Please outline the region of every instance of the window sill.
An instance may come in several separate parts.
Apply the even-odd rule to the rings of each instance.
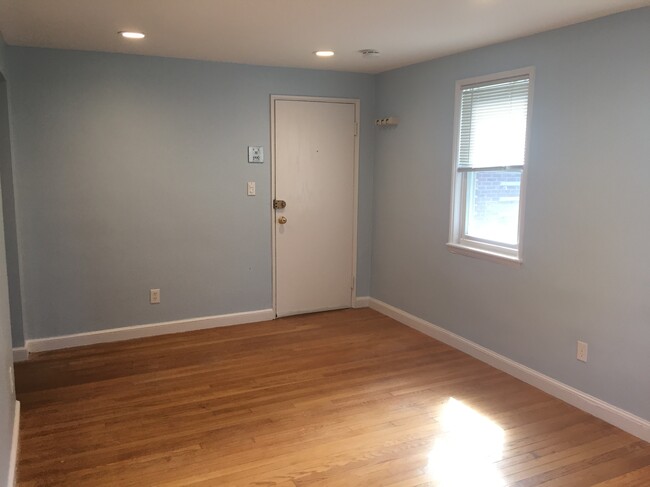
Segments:
[[[516,267],[522,266],[522,261],[520,257],[516,257],[466,246],[450,242],[446,244],[449,251],[453,253],[495,262]]]

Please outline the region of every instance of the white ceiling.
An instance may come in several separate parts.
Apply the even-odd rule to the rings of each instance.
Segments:
[[[327,69],[374,73],[603,16],[625,10],[650,5],[650,0],[109,0],[0,0],[0,31],[8,44],[15,45],[130,53],[264,65]],[[122,30],[141,30],[147,34],[146,40],[128,41],[115,34]],[[318,59],[311,53],[318,49],[334,49],[337,55],[329,59]],[[372,47],[382,52],[378,58],[364,58],[356,51]]]

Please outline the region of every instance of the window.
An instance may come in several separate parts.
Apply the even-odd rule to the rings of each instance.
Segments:
[[[527,152],[529,109],[533,70],[531,68],[482,78],[459,81],[457,85],[457,128],[452,195],[452,214],[449,247],[451,251],[474,256],[483,256],[495,260],[521,262],[520,242],[522,233],[525,174]]]

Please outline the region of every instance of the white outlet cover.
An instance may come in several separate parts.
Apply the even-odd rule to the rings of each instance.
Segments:
[[[263,146],[248,146],[248,163],[264,163],[263,150]]]
[[[247,195],[250,196],[255,196],[256,194],[256,183],[254,182],[248,182],[247,185]]]
[[[586,342],[578,341],[577,344],[577,358],[578,360],[583,362],[587,362],[588,358],[588,345]]]

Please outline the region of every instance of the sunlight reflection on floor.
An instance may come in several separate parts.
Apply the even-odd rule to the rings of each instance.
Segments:
[[[495,462],[501,460],[503,451],[504,431],[496,424],[454,398],[450,397],[444,407],[440,418],[441,434],[436,438],[428,459],[427,472],[435,484],[441,487],[467,487],[471,486],[492,487],[501,487],[506,485]]]

